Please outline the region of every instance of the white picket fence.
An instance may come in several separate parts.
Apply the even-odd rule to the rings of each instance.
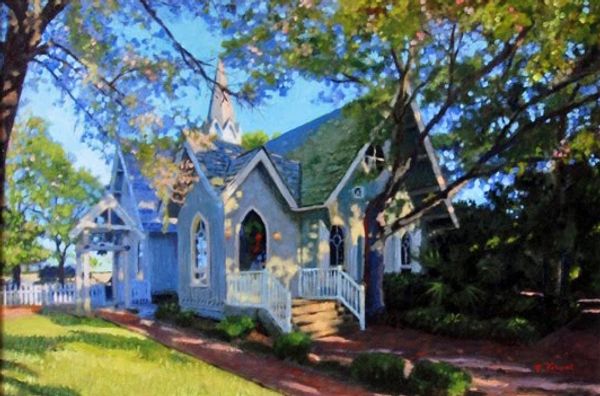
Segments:
[[[64,305],[75,304],[77,300],[77,292],[75,283],[68,283],[64,284],[26,285],[23,284],[19,287],[8,285],[2,286],[2,298],[1,305],[42,305],[46,306],[53,305]],[[96,284],[89,287],[90,299],[93,307],[106,305],[105,289],[103,284]]]
[[[227,275],[227,304],[234,306],[264,308],[281,330],[285,333],[290,332],[292,328],[291,323],[291,293],[280,280],[266,269],[261,271],[243,271]]]
[[[357,317],[361,330],[365,330],[365,292],[364,285],[360,285],[353,280],[347,273],[343,271],[342,266],[324,269],[318,268],[301,269],[299,276],[299,293],[301,297],[311,299],[335,299],[342,303],[351,313]]]

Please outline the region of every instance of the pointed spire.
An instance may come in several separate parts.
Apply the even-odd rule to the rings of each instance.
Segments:
[[[216,133],[221,140],[228,141],[232,143],[239,144],[241,139],[239,128],[235,120],[235,115],[230,96],[223,88],[227,88],[227,80],[224,65],[220,58],[218,61],[215,77],[216,84],[214,85],[208,113],[207,121],[209,125],[214,125],[215,120],[219,127]]]
[[[215,81],[218,83],[214,85],[210,105],[208,117],[209,121],[217,120],[221,126],[224,126],[227,121],[234,121],[234,113],[229,94],[222,89],[221,87],[227,88],[227,79],[225,74],[224,65],[221,59],[219,59],[215,76]]]

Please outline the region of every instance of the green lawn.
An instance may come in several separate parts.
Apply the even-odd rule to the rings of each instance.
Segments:
[[[80,318],[55,313],[6,319],[3,324],[2,379],[2,395],[50,395],[55,396],[94,395],[271,395],[275,393],[234,375],[172,350],[144,337],[98,319]]]

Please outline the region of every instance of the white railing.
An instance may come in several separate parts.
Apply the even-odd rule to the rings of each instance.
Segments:
[[[360,285],[353,280],[347,273],[343,271],[341,266],[325,269],[317,268],[301,269],[299,276],[299,293],[301,297],[312,299],[337,299],[358,319],[361,330],[365,330],[365,294],[364,285]]]
[[[77,291],[75,283],[67,283],[63,285],[57,284],[33,285],[22,285],[18,287],[6,285],[2,288],[2,305],[42,305],[46,306],[53,305],[64,305],[75,304],[77,299]],[[97,284],[90,287],[90,296],[92,306],[103,306],[106,302],[104,284]]]
[[[136,305],[147,304],[151,303],[151,298],[150,285],[148,281],[137,280],[133,280],[130,287],[131,293],[131,303]]]
[[[252,307],[265,309],[271,317],[283,332],[287,333],[291,331],[291,295],[289,290],[284,286],[282,282],[266,269],[261,271],[243,271],[236,273],[229,274],[227,277],[227,304],[235,306]]]

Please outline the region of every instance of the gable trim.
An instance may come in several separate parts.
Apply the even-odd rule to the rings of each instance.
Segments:
[[[228,199],[242,184],[247,178],[251,172],[258,164],[262,163],[271,178],[284,198],[290,208],[294,210],[298,210],[298,205],[280,176],[264,148],[261,148],[260,150],[250,161],[234,178],[226,187],[222,194],[224,200]]]
[[[434,150],[429,136],[426,136],[424,140],[424,146],[438,184],[441,190],[446,190],[446,182],[441,171],[437,157]],[[452,204],[450,198],[445,198],[444,203],[449,215],[455,227],[459,229],[459,222]],[[420,132],[422,132],[425,128],[419,108],[413,101],[411,105],[416,123]]]
[[[138,235],[140,239],[144,239],[145,235],[140,228],[121,206],[114,196],[112,194],[108,193],[81,218],[73,229],[69,233],[69,237],[73,239],[77,238],[86,228],[92,228],[97,225],[94,220],[99,215],[106,210],[113,210],[124,222],[126,226],[113,226],[114,229],[123,229],[133,231]]]
[[[198,174],[200,181],[211,196],[211,197],[217,201],[217,203],[221,204],[221,201],[217,193],[204,173],[201,169],[200,165],[196,157],[192,148],[186,140],[184,143],[184,149],[187,154],[190,158]]]

